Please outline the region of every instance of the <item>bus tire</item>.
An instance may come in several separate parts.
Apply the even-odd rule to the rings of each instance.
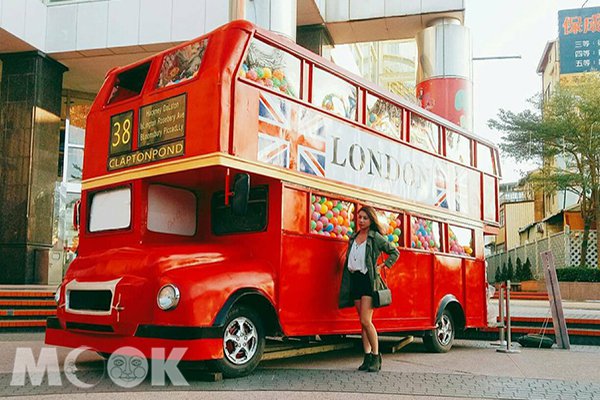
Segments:
[[[426,347],[430,352],[439,353],[445,353],[449,351],[453,345],[455,333],[455,324],[452,315],[448,309],[445,309],[438,318],[436,322],[436,328],[432,330],[430,334],[423,337],[423,341]]]
[[[240,305],[235,305],[228,313],[224,325],[222,337],[224,357],[221,359],[212,361],[213,367],[222,373],[224,377],[229,378],[241,377],[250,374],[256,367],[260,361],[265,348],[265,332],[263,322],[255,310],[246,306]]]

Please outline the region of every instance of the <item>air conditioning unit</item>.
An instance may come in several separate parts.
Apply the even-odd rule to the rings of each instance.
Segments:
[[[539,233],[544,233],[544,224],[542,223],[537,223],[536,226],[536,231]]]

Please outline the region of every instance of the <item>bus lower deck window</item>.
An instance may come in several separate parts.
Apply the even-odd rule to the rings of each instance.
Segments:
[[[260,232],[266,230],[268,219],[268,186],[258,186],[250,189],[247,212],[241,216],[234,214],[230,205],[225,206],[224,191],[217,192],[213,195],[211,205],[211,222],[212,232],[216,235],[222,235],[236,233]]]

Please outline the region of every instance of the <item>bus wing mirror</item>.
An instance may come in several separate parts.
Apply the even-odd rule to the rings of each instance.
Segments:
[[[81,200],[77,200],[74,205],[73,210],[72,222],[74,230],[79,230],[80,222],[80,212]]]
[[[231,205],[233,214],[239,216],[245,215],[247,211],[248,203],[249,199],[250,181],[250,176],[245,173],[240,173],[235,176],[233,186],[233,193],[231,201]]]

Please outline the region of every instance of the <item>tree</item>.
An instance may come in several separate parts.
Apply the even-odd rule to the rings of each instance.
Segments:
[[[512,282],[514,275],[514,270],[512,260],[509,256],[508,261],[508,266],[506,271],[505,280],[511,280]]]
[[[600,220],[600,74],[590,74],[584,76],[574,84],[569,86],[561,86],[542,104],[541,99],[531,100],[538,108],[515,113],[500,109],[497,120],[488,120],[489,127],[506,133],[500,148],[518,161],[529,160],[537,160],[541,166],[538,173],[529,175],[528,180],[534,187],[549,192],[565,190],[578,194],[584,229],[582,249],[582,260],[586,259],[589,231],[593,223]],[[600,235],[597,235],[597,245],[600,249]],[[597,266],[600,268],[600,257]]]
[[[520,257],[517,257],[516,261],[515,274],[514,278],[516,282],[519,282],[523,280],[523,265],[521,260]]]
[[[496,269],[494,279],[495,283],[498,283],[502,282],[502,277],[501,268],[499,265]]]
[[[507,270],[506,263],[503,262],[500,274],[500,282],[504,282],[508,279],[506,279],[507,274]]]
[[[523,270],[522,281],[532,280],[533,278],[533,276],[531,268],[531,264],[529,258],[527,258],[523,266]]]

